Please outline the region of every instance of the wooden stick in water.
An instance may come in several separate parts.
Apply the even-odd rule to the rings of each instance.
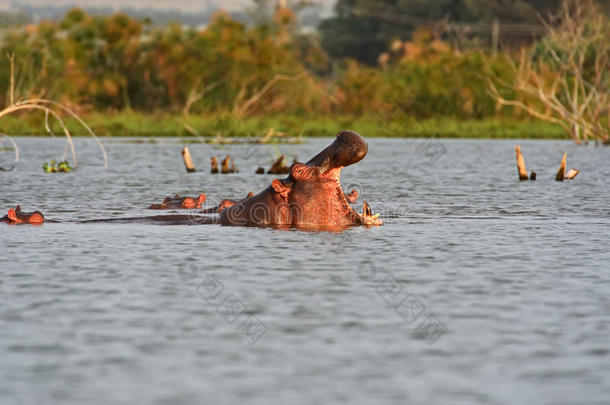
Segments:
[[[190,153],[187,147],[188,146],[185,146],[182,151],[182,155],[185,166],[187,172],[191,173],[196,171],[194,166],[192,160]]]
[[[219,173],[217,157],[212,157],[210,158],[211,166],[211,172],[212,174],[216,174]]]
[[[286,174],[290,173],[290,168],[284,164],[283,159],[284,161],[284,155],[281,155],[272,165],[268,171],[267,170],[267,174]]]
[[[566,179],[571,180],[579,174],[579,170],[577,169],[571,169],[566,173],[565,178]]]
[[[559,169],[556,176],[556,181],[563,181],[565,176],[566,165],[567,157],[567,153],[564,153]]]
[[[231,159],[230,155],[227,155],[221,162],[221,173],[225,174],[232,173],[237,173],[238,171],[236,167],[235,163],[233,159]]]
[[[526,167],[521,150],[520,146],[516,144],[515,148],[517,165],[519,178],[521,181],[526,180],[528,180],[528,176]]]
[[[230,155],[227,155],[221,162],[221,172],[222,174],[226,174],[230,173]]]

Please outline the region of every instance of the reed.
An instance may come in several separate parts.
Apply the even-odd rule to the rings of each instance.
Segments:
[[[87,133],[93,137],[102,153],[104,161],[104,169],[107,169],[108,165],[107,153],[102,143],[93,131],[79,115],[65,105],[54,101],[41,98],[35,98],[19,101],[15,101],[15,82],[14,55],[8,55],[10,63],[10,77],[9,100],[10,104],[0,111],[0,119],[16,112],[26,110],[37,110],[45,112],[45,128],[48,134],[55,137],[49,124],[49,117],[53,117],[58,123],[67,141],[66,149],[70,149],[74,163],[74,168],[78,167],[78,161],[71,133],[67,127],[61,114],[66,114],[77,121],[83,127]],[[61,160],[65,160],[66,151]]]

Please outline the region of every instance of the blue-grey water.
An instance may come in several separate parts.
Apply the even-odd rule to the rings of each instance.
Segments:
[[[299,145],[189,145],[199,172],[186,174],[180,156],[182,145],[176,139],[159,139],[154,143],[106,139],[110,168],[104,172],[100,153],[91,139],[76,139],[80,168],[68,174],[44,174],[41,164],[64,153],[63,140],[46,138],[17,138],[21,159],[13,172],[0,172],[0,210],[20,203],[24,211],[41,210],[51,222],[40,226],[0,224],[0,403],[5,404],[329,404],[603,404],[610,399],[610,149],[555,141],[520,141],[528,168],[538,171],[538,181],[518,182],[513,141],[369,139],[369,156],[342,172],[343,188],[359,188],[362,198],[355,204],[360,211],[363,198],[385,219],[384,227],[352,228],[339,233],[218,226],[169,226],[134,224],[78,224],[78,220],[156,214],[145,207],[175,193],[195,195],[205,191],[211,204],[223,198],[238,198],[267,186],[274,176],[253,174],[259,163],[267,166],[279,152],[306,162],[332,139],[309,139]],[[241,173],[229,175],[209,175],[209,157],[232,154]],[[563,151],[568,151],[568,166],[582,170],[574,181],[553,181]],[[11,151],[1,151],[3,166],[12,159]]]

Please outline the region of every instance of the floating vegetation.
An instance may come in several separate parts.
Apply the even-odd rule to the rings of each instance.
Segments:
[[[273,128],[268,128],[266,132],[263,136],[255,136],[251,135],[239,137],[231,136],[226,136],[220,131],[216,133],[216,136],[205,136],[201,134],[187,124],[185,124],[185,127],[189,133],[195,136],[196,140],[192,139],[183,139],[181,143],[200,143],[225,145],[262,144],[302,144],[302,135],[301,133],[295,136],[285,132],[277,131]]]
[[[43,168],[46,173],[64,172],[68,172],[72,171],[72,168],[67,160],[60,161],[59,163],[54,159],[53,158],[50,162],[46,162],[43,164]]]

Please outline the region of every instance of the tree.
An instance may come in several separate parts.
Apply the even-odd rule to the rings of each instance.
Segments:
[[[504,83],[492,75],[489,82],[492,93],[501,105],[510,106],[520,109],[537,118],[556,123],[564,127],[576,143],[585,142],[592,138],[597,142],[610,143],[610,42],[610,23],[593,0],[564,0],[561,11],[547,23],[547,35],[535,46],[523,50],[519,62],[512,65],[516,79],[511,83]],[[515,93],[521,98],[511,98],[505,95],[508,92]]]
[[[489,39],[492,34],[492,23],[497,17],[501,24],[513,24],[502,31],[502,35],[519,37],[530,41],[533,34],[540,32],[540,24],[538,14],[544,15],[558,8],[560,0],[517,0],[513,1],[497,0],[338,0],[335,7],[335,16],[322,21],[319,28],[323,38],[323,45],[330,55],[336,58],[350,57],[373,65],[392,39],[410,39],[415,27],[435,25],[443,22],[444,29],[461,29],[473,35]]]

